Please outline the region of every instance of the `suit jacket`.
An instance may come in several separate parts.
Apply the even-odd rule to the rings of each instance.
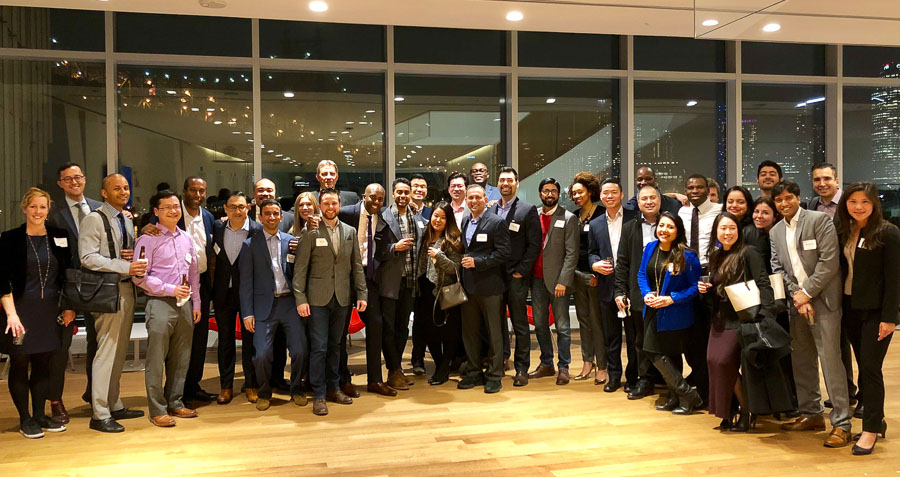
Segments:
[[[222,221],[217,221],[212,213],[205,208],[200,208],[206,236],[206,245],[205,250],[207,261],[207,271],[200,275],[200,282],[202,287],[208,287],[212,285],[212,280],[209,273],[214,254],[213,240],[214,224]],[[184,214],[183,214],[177,225],[182,231],[187,231]],[[158,218],[154,213],[149,221],[153,224],[158,224]],[[260,229],[262,228],[260,224]]]
[[[345,190],[339,190],[340,199],[342,207],[349,205],[355,204],[361,200],[360,196],[356,192]],[[318,201],[320,191],[316,190],[317,191],[310,191],[315,197]]]
[[[803,207],[812,211],[816,211],[820,201],[820,197],[817,195],[810,200],[808,207]],[[832,220],[833,220],[836,230],[840,223],[840,215],[838,211],[835,211],[835,213]]]
[[[380,234],[375,235],[376,248],[375,253],[379,265],[376,271],[376,280],[379,284],[380,296],[395,299],[399,297],[399,291],[403,285],[403,279],[402,274],[405,268],[406,260],[410,250],[396,251],[395,246],[402,238],[400,223],[396,219],[390,207],[382,211],[380,221],[386,225]],[[420,251],[425,227],[425,222],[420,215],[414,215],[414,224],[408,224],[416,230],[415,250]],[[418,257],[412,257],[413,263],[417,263]]]
[[[697,285],[701,274],[701,266],[696,253],[690,250],[685,250],[685,268],[680,274],[674,275],[666,270],[659,296],[668,296],[675,300],[673,304],[667,307],[659,308],[657,314],[657,331],[664,331],[680,330],[689,328],[693,322],[695,301],[699,294]],[[642,298],[652,291],[649,285],[646,270],[652,256],[659,244],[658,240],[649,243],[645,249],[640,266],[637,273]],[[644,304],[644,315],[648,312]]]
[[[613,254],[606,213],[590,221],[589,227],[589,242],[588,249],[590,266],[606,257],[617,259]],[[594,273],[598,278],[598,291],[600,300],[608,302],[614,300],[615,294],[615,274],[605,275]],[[637,211],[623,208],[622,225],[622,233],[620,237],[619,251],[623,246],[622,238],[626,225],[641,214]],[[638,230],[638,238],[642,241],[640,230]]]
[[[0,296],[12,293],[14,300],[21,297],[26,285],[26,277],[27,255],[30,247],[26,233],[26,224],[0,233],[0,259],[4,263],[0,270]],[[47,238],[49,242],[50,251],[58,261],[59,273],[54,277],[49,277],[48,280],[55,280],[57,287],[61,292],[65,281],[65,270],[70,267],[72,255],[70,249],[74,245],[68,239],[67,231],[47,225]]]
[[[90,270],[102,272],[118,273],[124,278],[128,278],[131,262],[120,258],[122,242],[118,235],[120,226],[116,216],[117,212],[109,203],[104,203],[101,207],[84,218],[81,224],[78,242],[81,266]],[[133,248],[135,239],[133,221],[126,216],[124,220],[128,246]],[[110,223],[112,237],[107,237],[100,213],[106,215]],[[112,239],[116,258],[109,258],[108,239]]]
[[[360,217],[364,206],[361,200],[357,204],[342,206],[338,216],[340,221],[348,225],[358,232],[360,224]],[[380,236],[384,234],[387,227],[383,215],[383,208],[378,214],[378,219],[373,232],[373,248],[372,253],[374,262],[373,266],[376,274],[380,266],[380,263],[376,248],[380,240]]]
[[[428,206],[423,206],[422,210],[418,212],[422,217],[424,220],[429,221],[433,212],[433,208]]]
[[[351,286],[355,291],[357,300],[367,301],[367,290],[365,276],[362,266],[359,244],[354,229],[345,223],[339,222],[341,241],[339,253],[335,254],[332,241],[326,225],[321,221],[318,229],[305,231],[298,246],[293,281],[293,292],[298,305],[305,304],[312,306],[326,306],[334,296],[340,306],[351,306]]]
[[[661,197],[660,208],[660,214],[667,211],[677,216],[679,210],[683,205],[678,199],[668,196],[660,192]],[[636,196],[634,196],[623,206],[627,209],[639,212]]]
[[[615,296],[626,296],[630,301],[632,307],[636,307],[644,301],[637,278],[637,268],[641,265],[644,249],[643,243],[642,220],[638,218],[623,224],[618,253],[616,258],[614,278],[615,290]]]
[[[567,287],[572,287],[574,283],[574,273],[578,262],[579,244],[579,221],[577,217],[560,206],[558,206],[551,219],[550,226],[542,245],[542,260],[543,280],[547,289],[552,293],[557,284],[561,284]]]
[[[542,236],[541,225],[536,206],[518,198],[514,198],[505,220],[510,238],[510,256],[506,263],[506,272],[509,277],[514,273],[518,273],[527,278],[531,277],[533,268],[542,248]],[[499,202],[489,208],[488,211],[499,216]]]
[[[222,309],[227,301],[228,294],[240,290],[240,254],[232,265],[227,255],[224,239],[227,222],[216,220],[213,224],[213,246],[215,261],[213,281],[213,298],[216,309]],[[262,225],[248,218],[248,239],[263,231]],[[217,248],[219,253],[214,253]]]
[[[292,227],[295,219],[294,214],[290,211],[282,210],[282,220],[279,226],[279,231],[286,233],[290,233]],[[251,220],[256,221],[256,207],[254,206],[248,211],[248,216]]]
[[[78,231],[72,211],[65,199],[52,203],[47,222],[48,225],[58,229],[66,231],[67,235],[68,248],[71,253],[70,268],[80,268],[80,257],[78,251]],[[98,209],[103,203],[86,197],[85,199],[91,211]]]
[[[853,268],[851,308],[855,310],[881,310],[880,321],[900,324],[898,313],[900,306],[900,230],[892,225],[887,225],[882,236],[883,243],[876,247],[870,247],[861,239],[857,239]],[[842,276],[841,283],[843,284],[849,272],[849,265],[843,253],[840,253]]]
[[[244,241],[239,257],[240,282],[239,287],[241,318],[253,316],[256,321],[266,321],[270,315],[275,299],[275,280],[274,273],[271,267],[271,257],[266,241],[265,231],[260,231]],[[288,261],[289,249],[289,243],[294,237],[289,234],[279,231],[280,247],[280,264],[289,288],[293,274],[294,265]]]
[[[832,220],[825,213],[800,209],[794,218],[797,222],[796,245],[800,260],[809,279],[805,284],[798,284],[791,264],[786,241],[786,221],[781,219],[770,231],[772,273],[781,273],[788,298],[802,288],[812,297],[813,307],[818,313],[823,305],[833,313],[841,310],[842,286],[840,279],[840,265],[838,239]]]
[[[485,210],[479,220],[475,229],[472,243],[467,243],[465,231],[471,219],[471,215],[467,215],[462,222],[462,241],[465,255],[474,258],[475,268],[462,268],[461,277],[466,294],[477,296],[487,296],[502,295],[505,290],[505,263],[510,255],[510,241],[508,229],[505,221],[498,216]]]

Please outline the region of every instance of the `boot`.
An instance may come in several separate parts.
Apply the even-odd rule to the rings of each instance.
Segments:
[[[692,413],[694,409],[698,407],[702,404],[702,400],[698,392],[691,387],[686,381],[682,379],[680,384],[675,390],[679,399],[679,406],[671,412],[676,415],[688,415]]]
[[[663,403],[655,405],[658,411],[665,411],[670,412],[676,409],[679,403],[679,399],[676,393],[671,389],[669,389],[668,397],[666,401]]]

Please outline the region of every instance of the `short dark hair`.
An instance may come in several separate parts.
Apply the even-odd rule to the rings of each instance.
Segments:
[[[159,192],[165,190],[170,190],[172,189],[168,182],[161,182],[157,184],[156,188],[157,192]]]
[[[72,162],[68,162],[61,164],[57,169],[57,175],[58,179],[61,179],[61,173],[65,170],[72,167],[77,167],[82,170],[82,174],[84,171],[79,164]]]
[[[174,192],[170,190],[166,189],[158,192],[150,198],[150,203],[152,208],[157,209],[161,200],[167,199],[173,197],[178,198],[178,195]]]
[[[419,173],[415,173],[409,176],[410,183],[413,180],[421,180],[426,182],[427,184],[427,180],[424,175],[423,175]]]
[[[759,175],[763,167],[773,167],[777,172],[780,180],[783,176],[783,171],[780,165],[776,162],[769,160],[764,160],[759,164],[757,172],[757,178]]]
[[[811,176],[813,172],[817,170],[829,168],[831,169],[835,177],[837,177],[837,171],[836,167],[832,164],[827,162],[823,162],[823,163],[814,164],[811,168],[810,172]]]
[[[400,184],[405,184],[411,188],[411,184],[409,179],[401,177],[397,177],[392,183],[392,187],[391,185],[392,192],[395,190],[397,185]]]
[[[265,199],[260,205],[259,212],[261,213],[263,209],[267,206],[273,206],[271,205],[277,206],[281,211],[281,205],[279,201],[275,199]]]
[[[685,181],[685,185],[686,184],[692,179],[702,179],[706,185],[707,188],[709,188],[709,180],[705,175],[697,173],[689,175]]]
[[[513,174],[516,181],[520,180],[519,179],[518,173],[516,169],[510,166],[505,166],[500,169],[498,176],[498,178],[500,174],[508,173],[512,173]]]
[[[547,177],[540,181],[537,191],[540,193],[545,185],[555,185],[561,193],[562,189],[560,185],[556,179],[549,177]]]
[[[241,197],[245,199],[249,204],[250,200],[246,194],[244,192],[240,191],[236,191],[229,194],[227,200],[226,198],[226,202],[232,198],[235,197]]]
[[[339,204],[340,202],[340,194],[338,190],[333,188],[328,188],[321,190],[319,194],[319,200],[322,201],[322,198],[326,195],[335,195],[338,199]]]
[[[469,184],[468,177],[464,174],[460,172],[456,171],[449,175],[447,182],[447,188],[449,189],[450,185],[452,181],[460,178],[464,180],[464,185],[467,187]]]
[[[776,183],[771,192],[773,198],[781,194],[786,191],[798,197],[802,196],[801,195],[801,191],[799,186],[796,182],[789,180],[782,180]]]
[[[602,181],[600,185],[601,189],[604,185],[609,184],[615,184],[619,189],[621,193],[623,190],[619,178],[613,177],[608,177]]]
[[[190,176],[185,179],[185,180],[183,184],[183,189],[184,191],[188,190],[188,188],[191,182],[195,180],[199,180],[204,182],[204,184],[206,184],[206,180],[201,177],[197,176]]]

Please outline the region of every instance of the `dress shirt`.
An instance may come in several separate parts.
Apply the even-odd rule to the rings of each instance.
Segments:
[[[642,214],[641,219],[642,241],[642,249],[646,247],[646,245],[656,239],[656,223],[650,223]]]
[[[226,255],[230,263],[233,264],[237,259],[240,253],[242,245],[249,235],[250,218],[246,218],[241,228],[236,230],[232,228],[230,219],[226,224],[224,230],[223,241]]]
[[[477,217],[472,216],[468,222],[467,227],[465,231],[466,243],[470,245],[472,244],[472,242],[478,222],[485,212],[483,210],[482,214]]]
[[[147,295],[158,297],[173,297],[176,288],[182,284],[182,276],[187,275],[191,290],[192,310],[199,310],[201,303],[197,254],[194,248],[194,243],[186,233],[177,227],[173,231],[162,225],[157,225],[161,233],[157,235],[144,234],[138,238],[135,244],[136,250],[145,247],[145,257],[148,261],[147,274],[143,277],[132,277],[135,284],[145,290]]]
[[[833,219],[835,214],[837,210],[838,205],[842,195],[842,190],[838,189],[836,193],[828,203],[824,203],[820,196],[815,210],[821,212],[826,213],[829,217]]]
[[[91,211],[89,206],[83,196],[80,202],[75,201],[66,196],[65,201],[68,207],[71,212],[76,226],[76,230],[80,231],[80,224],[79,217],[75,206],[79,207],[86,217]]]
[[[461,228],[462,224],[462,220],[468,211],[465,201],[464,200],[458,208],[453,206],[451,201],[451,207],[453,210],[454,215],[458,228]]]
[[[623,222],[623,207],[620,206],[615,216],[615,217],[610,218],[608,208],[605,214],[607,221],[610,241],[612,252],[612,256],[614,260],[618,255],[618,250],[620,241]]]
[[[119,225],[119,220],[116,216],[122,215],[126,227],[133,227],[133,222],[129,219],[120,211],[107,202],[103,202],[103,207],[110,218],[110,227],[115,243],[115,248],[117,256],[121,257],[122,244],[131,245],[129,238],[123,238],[122,229]],[[132,248],[134,247],[126,247],[126,249]]]
[[[192,237],[198,257],[198,265],[199,273],[205,273],[207,269],[207,258],[206,254],[207,236],[203,220],[202,208],[196,217],[189,214],[182,201],[183,216],[186,232]]]
[[[722,204],[714,203],[707,200],[698,207],[699,211],[699,248],[698,253],[701,265],[707,266],[707,252],[710,242],[712,227],[716,217],[722,212]],[[683,220],[685,228],[685,236],[690,239],[691,233],[691,221],[694,207],[692,203],[683,207],[679,210],[678,214]]]
[[[267,245],[271,261],[271,268],[273,272],[275,283],[275,294],[280,295],[291,291],[281,266],[281,233],[280,231],[275,234],[270,234],[264,230]]]
[[[790,261],[794,276],[799,286],[803,289],[808,278],[798,253],[796,236],[797,232],[797,225],[800,221],[799,220],[804,211],[801,207],[790,223],[785,218],[786,232],[785,238]],[[808,295],[804,289],[804,293]]]
[[[338,255],[340,251],[340,223],[338,220],[333,227],[329,226],[325,221],[321,222],[325,225],[326,229],[329,234],[332,244],[335,255]]]
[[[363,269],[368,265],[368,252],[367,229],[369,220],[372,220],[372,239],[374,245],[374,235],[378,221],[378,214],[369,214],[364,207],[360,207],[360,220],[357,229],[357,238],[359,243]]]
[[[505,221],[513,205],[518,199],[517,197],[513,197],[513,199],[509,201],[504,205],[502,199],[498,204],[497,215],[501,217]]]

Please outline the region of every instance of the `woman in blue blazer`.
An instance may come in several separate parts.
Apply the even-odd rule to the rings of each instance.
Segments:
[[[669,356],[680,356],[683,351],[684,334],[693,322],[695,301],[699,295],[697,283],[701,274],[701,266],[696,253],[687,248],[684,224],[678,216],[665,211],[660,217],[656,232],[658,240],[649,243],[645,249],[638,273],[638,281],[644,301],[644,325],[645,333],[643,348],[665,380],[670,393],[665,404],[658,405],[656,409],[681,415],[691,414],[702,402],[700,395],[686,381]]]

